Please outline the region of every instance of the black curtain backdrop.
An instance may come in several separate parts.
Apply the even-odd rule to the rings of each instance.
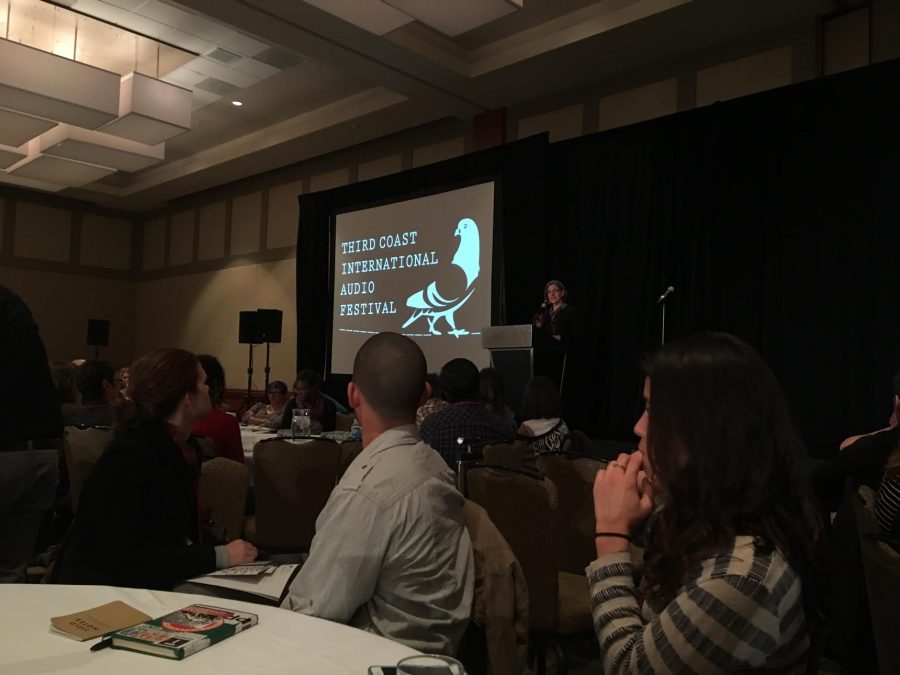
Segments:
[[[579,423],[601,437],[628,438],[641,405],[640,355],[660,342],[660,314],[656,299],[669,284],[677,288],[667,303],[667,340],[700,329],[724,330],[740,336],[761,351],[784,386],[800,430],[812,455],[830,455],[844,436],[885,426],[890,411],[892,374],[900,365],[900,325],[896,309],[900,293],[900,87],[900,63],[894,62],[551,146],[550,196],[558,234],[549,267],[562,270],[592,338],[584,369],[589,384],[569,407]]]
[[[298,364],[322,369],[332,301],[328,285],[329,223],[334,210],[411,196],[475,177],[498,177],[503,230],[495,234],[495,251],[503,251],[502,267],[495,266],[495,282],[506,303],[497,316],[509,323],[529,322],[547,278],[561,278],[569,288],[571,303],[579,309],[584,347],[569,374],[565,416],[571,425],[598,437],[627,439],[640,408],[640,356],[660,342],[658,296],[669,284],[677,288],[667,303],[667,340],[700,329],[726,330],[742,337],[761,351],[784,386],[804,440],[814,455],[830,455],[844,436],[884,426],[891,408],[890,379],[900,364],[900,273],[900,62],[892,62],[562,143],[548,144],[544,136],[379,180],[301,197],[298,248]]]

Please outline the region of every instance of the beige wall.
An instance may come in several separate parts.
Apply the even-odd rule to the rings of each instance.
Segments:
[[[29,306],[38,326],[50,360],[82,358],[93,356],[93,349],[85,345],[88,319],[110,319],[110,347],[100,348],[100,356],[118,365],[129,363],[133,358],[135,283],[64,273],[0,267],[0,283],[18,293]]]
[[[282,343],[271,347],[272,379],[291,380],[294,372],[296,344],[296,321],[295,260],[291,258],[269,263],[254,264],[201,273],[169,277],[138,284],[136,294],[134,352],[139,355],[154,349],[172,346],[217,356],[225,368],[228,386],[232,388],[245,388],[248,346],[238,344],[239,311],[261,308],[281,309],[283,313]],[[255,348],[254,385],[262,389],[264,380],[265,348]]]

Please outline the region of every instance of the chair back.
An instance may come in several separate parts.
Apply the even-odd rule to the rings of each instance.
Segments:
[[[362,451],[362,441],[349,441],[341,444],[341,455],[339,471],[336,482],[340,482],[339,481],[353,461]]]
[[[557,555],[559,548],[556,535],[558,498],[556,488],[552,482],[541,477],[500,467],[477,465],[467,470],[466,479],[469,498],[484,508],[491,520],[508,543],[522,567],[527,585],[529,600],[529,623],[532,631],[551,633],[556,631],[559,614],[559,589]]]
[[[207,462],[215,458],[216,458],[215,443],[213,439],[207,436],[192,434],[192,438],[197,445],[200,462]]]
[[[111,429],[103,427],[84,427],[66,425],[64,436],[64,451],[69,478],[69,486],[70,502],[73,512],[77,511],[78,500],[84,483],[92,472],[97,461],[112,440],[113,434]]]
[[[578,455],[606,461],[611,461],[616,459],[620,453],[631,453],[637,448],[637,441],[626,441],[591,439],[582,430],[574,430],[569,435],[570,444],[563,449]]]
[[[224,528],[225,537],[230,540],[240,538],[242,534],[247,492],[249,484],[249,471],[245,465],[230,459],[218,457],[202,463],[198,488],[201,511],[215,522],[220,527]]]
[[[515,470],[525,470],[525,460],[528,449],[527,441],[521,440],[512,441],[494,444],[484,446],[482,451],[483,455],[483,462],[490,465],[506,467]]]
[[[352,428],[352,423],[356,416],[352,413],[346,413],[336,412],[335,431],[344,431],[349,432]]]
[[[854,500],[854,507],[868,598],[873,633],[875,641],[879,672],[884,675],[900,673],[900,642],[897,638],[896,612],[900,602],[900,555],[885,543],[879,540],[881,532],[874,513],[875,495],[869,486],[861,486],[858,490],[858,498]]]
[[[464,502],[463,514],[472,545],[475,571],[474,592],[471,621],[483,631],[489,671],[492,675],[521,675],[528,645],[528,590],[521,567],[510,546],[482,507],[468,499]],[[474,672],[466,663],[468,672]]]
[[[560,571],[583,575],[586,567],[596,556],[594,533],[596,529],[593,500],[593,485],[598,471],[605,466],[605,463],[591,458],[568,456],[560,454],[538,455],[537,462],[540,472],[554,483],[557,489],[559,502],[558,521],[560,544],[558,558]]]
[[[255,487],[255,536],[257,546],[269,549],[300,551],[308,550],[315,531],[315,522],[336,483],[341,457],[341,446],[333,441],[315,440],[300,444],[294,444],[286,440],[276,439],[257,443],[253,451]]]

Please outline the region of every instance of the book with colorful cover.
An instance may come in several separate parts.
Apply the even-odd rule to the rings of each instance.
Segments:
[[[179,660],[219,642],[258,623],[258,616],[251,613],[198,604],[194,604],[156,619],[115,632],[109,636],[112,648],[141,652],[166,658]]]

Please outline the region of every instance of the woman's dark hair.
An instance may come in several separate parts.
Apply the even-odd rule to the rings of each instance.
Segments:
[[[288,389],[286,384],[282,381],[273,381],[269,383],[267,390],[268,393],[278,393],[284,395],[288,393]]]
[[[525,420],[536,419],[549,419],[561,416],[561,402],[556,384],[548,376],[537,376],[529,380],[523,391],[523,416]]]
[[[224,393],[226,387],[224,370],[219,360],[214,356],[207,354],[202,354],[197,356],[198,361],[206,373],[207,377],[206,383],[209,388],[209,394],[211,403],[214,407],[218,407],[221,403]]]
[[[313,389],[320,389],[322,382],[320,375],[315,370],[309,369],[303,369],[298,372],[295,382],[301,382]]]
[[[764,554],[777,549],[801,577],[809,625],[820,615],[819,555],[822,521],[811,500],[804,468],[806,453],[794,429],[786,401],[774,375],[756,351],[738,338],[724,333],[704,332],[667,344],[645,361],[644,368],[650,383],[650,411],[646,443],[655,483],[665,503],[651,529],[646,562],[650,596],[667,603],[677,592],[701,560],[729,549],[736,535],[755,536],[757,551]]]
[[[504,383],[501,375],[495,368],[484,368],[479,372],[480,380],[480,393],[481,399],[486,405],[491,412],[501,417],[505,416],[506,405],[504,399]]]
[[[59,404],[68,403],[76,403],[78,392],[76,385],[76,376],[75,367],[68,361],[55,361],[49,364],[51,375],[59,400]]]
[[[431,387],[431,398],[443,399],[444,397],[443,387],[439,375],[436,373],[428,373],[426,376],[426,381]]]
[[[199,360],[194,354],[180,349],[163,349],[146,354],[135,361],[130,368],[129,384],[125,395],[116,405],[116,431],[120,432],[146,422],[160,422],[164,420],[176,410],[184,395],[197,390]]]

